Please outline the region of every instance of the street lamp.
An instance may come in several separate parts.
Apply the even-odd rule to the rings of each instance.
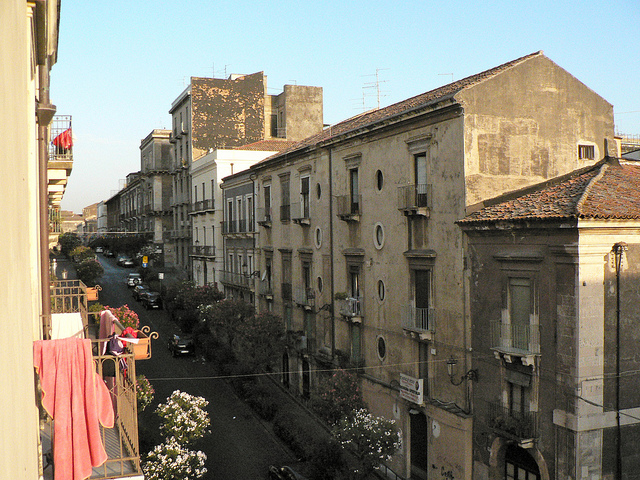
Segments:
[[[628,248],[626,242],[619,242],[613,245],[611,253],[614,254],[616,278],[616,378],[616,434],[616,478],[621,480],[622,476],[621,432],[620,413],[620,327],[621,319],[620,296],[620,274],[623,267],[623,261],[624,253]]]
[[[477,370],[471,369],[461,376],[459,381],[456,382],[454,379],[456,372],[457,359],[452,356],[447,360],[447,370],[450,380],[453,385],[458,386],[466,379],[473,381],[478,381],[478,375]]]

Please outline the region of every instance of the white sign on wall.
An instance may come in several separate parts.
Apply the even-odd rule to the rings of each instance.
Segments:
[[[400,397],[413,403],[420,405],[423,403],[424,396],[423,393],[423,379],[417,379],[400,373]]]

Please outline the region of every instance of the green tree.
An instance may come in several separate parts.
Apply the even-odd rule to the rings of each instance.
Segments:
[[[264,312],[257,315],[247,316],[244,321],[237,323],[235,341],[233,347],[236,355],[247,371],[261,371],[269,368],[280,358],[285,347],[284,323],[281,317],[269,312]]]
[[[334,425],[340,420],[345,417],[353,417],[356,411],[365,407],[365,405],[359,385],[357,375],[351,373],[342,369],[338,369],[329,377],[322,379],[319,383],[312,401],[313,410],[324,420],[330,425]]]
[[[58,237],[58,241],[60,245],[62,254],[69,258],[72,251],[76,247],[81,245],[81,241],[77,234],[71,232],[67,232],[62,234]]]
[[[104,269],[100,263],[94,259],[87,259],[82,262],[76,266],[76,272],[78,277],[85,285],[92,286],[96,284],[98,280],[104,273]]]
[[[333,428],[333,435],[342,445],[352,449],[360,463],[359,478],[365,478],[382,462],[390,460],[392,456],[400,447],[400,437],[394,421],[372,415],[365,409],[360,409],[351,417],[345,417]]]
[[[233,349],[239,326],[255,315],[254,307],[250,304],[242,300],[230,299],[226,299],[210,305],[204,305],[200,307],[200,317],[215,335]]]
[[[90,259],[95,259],[95,252],[91,248],[87,247],[81,245],[76,247],[70,252],[70,256],[75,263],[81,263],[85,260]]]

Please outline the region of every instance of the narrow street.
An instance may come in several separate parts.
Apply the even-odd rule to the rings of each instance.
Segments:
[[[163,402],[175,389],[203,397],[209,401],[208,410],[211,421],[211,434],[195,446],[207,455],[207,474],[203,478],[221,480],[250,480],[266,478],[268,464],[285,464],[294,460],[292,454],[282,446],[253,413],[235,394],[225,380],[218,377],[211,364],[203,361],[198,357],[172,357],[167,348],[167,340],[177,329],[164,310],[154,310],[148,311],[132,298],[131,291],[126,285],[125,280],[129,272],[134,271],[116,266],[114,259],[98,255],[105,272],[101,280],[100,304],[116,307],[126,304],[139,315],[141,325],[147,325],[160,336],[152,345],[152,356],[149,360],[136,362],[137,373],[146,375],[155,390],[155,402],[141,414],[140,436],[141,454],[146,454],[148,449],[153,447],[148,439],[158,436],[159,419],[153,412],[158,404]]]

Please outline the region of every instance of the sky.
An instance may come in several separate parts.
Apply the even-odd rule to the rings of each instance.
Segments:
[[[386,106],[539,50],[613,105],[617,133],[640,134],[640,0],[614,1],[460,1],[297,0],[261,1],[161,0],[113,1],[62,0],[58,60],[52,71],[51,98],[59,115],[73,115],[74,165],[61,208],[81,213],[83,207],[109,198],[120,189],[127,174],[140,170],[140,142],[154,129],[171,127],[170,106],[194,77],[224,78],[233,73],[247,74],[262,71],[268,76],[268,94],[279,94],[286,83],[323,87],[325,124],[333,124],[376,106]]]

